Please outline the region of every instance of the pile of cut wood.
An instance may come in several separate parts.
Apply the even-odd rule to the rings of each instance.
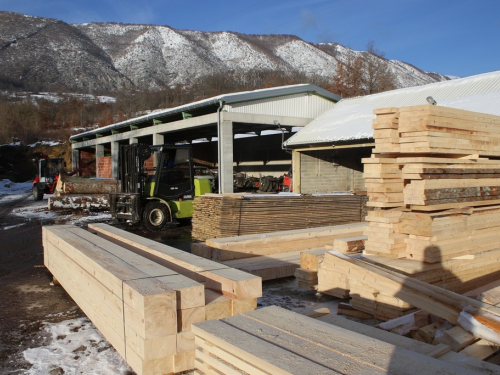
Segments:
[[[489,283],[500,276],[500,248],[497,234],[500,227],[500,207],[498,197],[500,182],[500,161],[487,158],[500,156],[500,117],[429,105],[415,107],[379,109],[375,110],[376,118],[373,123],[376,147],[371,158],[364,159],[366,184],[369,200],[367,205],[373,209],[368,212],[365,249],[361,259],[446,289],[462,293]],[[381,319],[388,319],[408,313],[412,307],[410,302],[397,296],[393,290],[385,290],[340,258],[327,253],[320,268],[331,273],[331,277],[319,277],[318,290],[338,296],[350,294],[352,305]]]
[[[271,306],[238,316],[215,321],[196,323],[193,326],[196,347],[195,374],[389,374],[491,374],[498,373],[499,367],[493,364],[480,361],[467,355],[452,352],[450,346],[445,344],[433,345],[401,336],[339,317],[330,316],[330,324],[300,315],[275,306]]]
[[[306,195],[290,194],[263,195],[253,194],[225,194],[221,195],[209,194],[195,198],[194,204],[195,210],[192,220],[192,238],[197,241],[204,241],[211,238],[227,237],[287,230],[311,228],[363,221],[366,214],[366,195],[355,195],[347,194]]]
[[[92,209],[94,210],[109,209],[109,194],[118,192],[119,186],[119,181],[114,179],[92,178],[86,178],[66,175],[61,173],[53,196],[48,199],[48,210],[75,209]]]
[[[307,250],[319,249],[324,253],[328,247],[333,249],[332,245],[337,244],[336,248],[343,248],[352,250],[360,248],[364,239],[362,235],[367,223],[356,223],[306,229],[300,229],[222,238],[214,238],[198,243],[192,243],[191,248],[192,253],[203,257],[221,262],[226,265],[259,276],[264,280],[269,280],[296,275],[299,279],[296,270],[301,263],[301,253]]]
[[[191,331],[191,325],[196,322],[227,317],[255,309],[257,305],[257,298],[262,295],[262,284],[260,278],[141,237],[104,224],[89,225],[89,231],[71,225],[43,227],[44,264],[104,336],[138,374],[169,374],[194,369],[194,337]]]

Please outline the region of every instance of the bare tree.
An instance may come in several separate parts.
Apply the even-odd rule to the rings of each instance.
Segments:
[[[385,53],[375,48],[375,42],[372,40],[367,43],[367,50],[365,53],[365,88],[366,94],[371,94],[391,90],[396,87],[394,74],[390,69],[388,62],[384,57]]]
[[[384,53],[376,49],[374,41],[370,41],[367,45],[367,51],[356,56],[349,54],[343,63],[339,61],[336,72],[331,85],[326,87],[331,91],[345,97],[351,97],[376,93],[391,90],[395,88],[395,77],[391,70],[388,62],[384,57]]]

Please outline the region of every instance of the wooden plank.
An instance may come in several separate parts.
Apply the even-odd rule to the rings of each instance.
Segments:
[[[225,318],[231,316],[231,299],[226,297],[221,294],[207,289],[205,292],[205,311],[206,315],[205,320],[220,319]]]
[[[167,285],[171,288],[176,291],[176,302],[177,310],[181,310],[190,308],[201,307],[205,305],[204,289],[203,285],[182,275],[170,275],[168,276],[157,277],[156,279]]]
[[[365,195],[323,195],[319,196],[259,195],[251,195],[247,194],[236,199],[226,195],[206,195],[198,197],[194,200],[195,211],[192,220],[193,227],[192,234],[193,239],[197,241],[204,241],[211,238],[227,237],[287,230],[320,227],[361,221],[366,212],[365,203],[367,199]],[[208,216],[211,220],[207,221]]]
[[[179,310],[177,314],[177,328],[178,332],[190,331],[193,323],[196,323],[204,321],[206,316],[205,310],[205,306],[201,307],[198,307]]]
[[[377,325],[377,328],[383,329],[398,334],[402,335],[406,335],[423,327],[428,325],[429,321],[429,313],[425,312],[419,310],[413,313],[405,315],[401,317],[384,322]]]
[[[176,351],[177,353],[192,352],[195,350],[194,337],[194,336],[193,332],[189,331],[183,331],[185,332],[181,332],[177,333],[176,338],[177,336]]]
[[[337,315],[343,315],[352,317],[363,320],[369,319],[373,319],[373,315],[362,311],[356,310],[356,309],[352,307],[352,305],[342,302],[338,305]]]
[[[436,333],[443,325],[443,321],[438,321],[422,327],[412,334],[412,337],[417,340],[431,344],[432,344],[436,335]]]
[[[315,249],[303,251],[300,252],[300,268],[309,270],[313,271],[317,271],[323,259],[324,255],[327,251],[325,247]]]
[[[369,237],[365,235],[360,236],[355,236],[335,239],[333,243],[333,247],[335,250],[345,254],[352,253],[358,253],[364,250],[365,242]]]
[[[138,375],[159,374],[174,374],[174,356],[170,356],[166,357],[147,360],[144,360],[132,347],[127,345],[127,362],[130,366]]]
[[[413,351],[423,354],[428,355],[432,354],[435,349],[434,345],[428,344],[389,332],[378,329],[372,326],[360,323],[334,315],[330,315],[328,321],[329,323],[361,334],[379,340]],[[455,353],[456,352],[450,352],[438,357],[440,360],[457,364],[472,371],[476,371],[481,373],[488,374],[496,373],[500,368],[494,365]],[[275,308],[274,306],[266,309]]]
[[[145,339],[162,337],[176,334],[176,324],[177,320],[176,305],[176,295],[175,291],[167,285],[156,279],[152,278],[147,279],[129,280],[124,281],[123,286],[124,318],[125,324],[131,326],[135,332]]]
[[[167,262],[169,268],[204,284],[206,288],[221,292],[225,295],[243,299],[255,298],[262,296],[262,286],[260,278],[212,261],[205,259],[196,256],[144,238],[110,226],[105,224],[90,224],[89,228],[98,232],[114,238],[117,243],[124,242],[137,248],[140,254],[146,253],[162,259]]]
[[[231,315],[233,316],[255,310],[257,307],[257,300],[258,299],[255,298],[246,300],[231,299]]]
[[[180,373],[185,372],[191,370],[193,370],[195,366],[195,357],[194,350],[193,352],[189,352],[179,353],[175,355],[174,356],[174,373]]]
[[[248,334],[219,320],[212,320],[199,323],[193,326],[192,330],[195,335],[195,341],[198,346],[200,339],[210,343],[210,347],[215,347],[232,354],[226,357],[226,361],[233,366],[237,366],[240,360],[244,360],[247,365],[251,365],[264,372],[275,374],[294,374],[301,373],[332,374],[332,370],[284,349],[278,347],[264,340]],[[205,350],[209,350],[207,345]],[[195,355],[199,355],[198,351]]]
[[[293,252],[281,253],[242,259],[231,260],[222,262],[224,265],[261,277],[263,281],[277,279],[292,276],[297,268],[299,267],[300,259],[300,251]]]
[[[177,353],[177,334],[163,336],[159,336],[155,338],[148,338],[146,339],[140,335],[134,330],[135,326],[125,325],[126,345],[134,351],[142,360],[146,361],[164,358],[170,358]]]
[[[240,253],[254,255],[264,255],[308,249],[320,247],[330,243],[336,238],[362,234],[364,223],[354,223],[328,227],[312,228],[308,230],[288,231],[275,232],[266,234],[221,238],[208,239],[206,242],[207,246],[227,251],[225,257],[222,252],[219,260],[223,261],[236,256],[234,253]]]
[[[96,327],[124,359],[126,356],[124,333],[124,325],[122,319],[118,319],[116,314],[109,310],[108,306],[97,299],[88,298],[88,294],[84,291],[83,294],[81,289],[86,280],[91,280],[91,277],[85,275],[86,271],[82,269],[78,272],[77,265],[74,261],[72,267],[70,258],[66,258],[65,261],[61,262],[65,255],[55,247],[48,246],[44,250],[50,258],[60,260],[57,262],[50,261],[51,267],[49,271],[64,283],[63,287],[66,291],[93,323]]]
[[[474,337],[471,333],[466,331],[462,328],[460,326],[456,326],[446,331],[441,335],[435,338],[435,341],[450,346],[451,350],[458,352],[462,350],[466,347],[470,345],[479,340],[479,339]]]
[[[220,367],[224,372],[215,372],[215,369],[207,363],[203,368],[206,373],[211,371],[215,374],[227,374],[235,372],[235,369],[239,369],[243,372],[250,374],[263,375],[268,375],[268,373],[263,371],[249,363],[245,361],[245,358],[240,358],[229,352],[215,346],[211,343],[198,337],[196,339],[196,343],[198,347],[195,360],[198,364],[204,360],[206,360],[216,367]],[[225,368],[224,369],[225,363],[229,363],[233,366]],[[216,357],[218,360],[207,358],[207,357]],[[205,353],[210,353],[210,356],[209,356]]]
[[[244,325],[243,318],[249,318],[266,326],[274,328],[278,334],[267,336],[275,338],[277,343],[282,347],[289,347],[286,341],[287,334],[330,350],[333,357],[335,352],[340,352],[344,357],[344,365],[332,365],[336,369],[344,369],[347,364],[356,366],[351,362],[369,364],[375,368],[371,371],[383,370],[401,374],[422,373],[422,367],[425,363],[426,368],[425,372],[432,373],[454,373],[469,373],[464,368],[437,360],[400,347],[396,349],[394,345],[381,341],[329,324],[313,319],[308,318],[283,309],[269,309],[265,308],[246,314],[242,317],[234,317],[224,320],[232,325],[239,327]],[[259,335],[257,328],[248,323],[244,329],[255,335]],[[309,350],[306,356],[314,359],[315,351]],[[377,347],[376,353],[368,348]],[[330,361],[325,363],[334,363],[334,358]],[[294,347],[293,351],[301,350]],[[357,368],[354,372],[359,373]]]
[[[489,342],[486,340],[480,340],[468,346],[459,352],[460,354],[476,358],[482,360],[484,360],[489,357],[499,352],[500,348],[499,346]]]
[[[500,331],[500,309],[495,307],[443,289],[397,273],[364,262],[338,253],[334,254],[331,252],[324,256],[334,256],[345,261],[351,265],[353,270],[364,273],[364,282],[377,285],[377,289],[387,295],[393,295],[415,306],[445,319],[454,324],[465,323],[457,318],[465,307],[469,314],[475,319],[481,322],[480,326],[485,325],[495,332]],[[477,330],[472,327],[466,327],[469,329],[474,330],[473,334],[480,338],[484,334],[481,329]],[[491,336],[496,340],[497,334],[495,333]],[[500,344],[500,335],[498,335],[498,341]],[[494,340],[490,336],[489,340]]]

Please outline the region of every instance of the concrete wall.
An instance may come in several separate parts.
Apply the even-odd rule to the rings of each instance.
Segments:
[[[359,191],[366,190],[363,175],[363,166],[360,159],[371,156],[371,148],[367,147],[354,148],[308,151],[301,152],[300,163],[300,169],[301,193],[305,194],[322,193],[329,193],[339,191]]]

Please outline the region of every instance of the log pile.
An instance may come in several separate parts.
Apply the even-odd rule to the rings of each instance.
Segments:
[[[443,344],[436,346],[417,341],[342,318],[332,317],[332,325],[275,306],[271,306],[238,316],[215,321],[197,323],[193,325],[196,347],[195,374],[360,374],[488,374],[496,373],[500,370],[498,366],[450,351],[450,346]]]
[[[118,192],[119,186],[119,181],[114,179],[90,178],[85,178],[60,174],[58,182],[53,196],[48,198],[48,210],[69,209],[85,209],[102,210],[109,209],[109,194]]]
[[[192,221],[192,238],[197,241],[204,241],[211,238],[227,237],[294,229],[301,229],[335,225],[363,221],[366,214],[366,205],[367,197],[363,195],[310,195],[306,196],[296,195],[257,195],[226,194],[222,195],[209,194],[195,198],[194,205],[195,209]]]
[[[194,338],[191,328],[193,323],[213,319],[219,319],[255,309],[262,292],[261,280],[256,277],[158,243],[103,224],[95,224],[90,232],[72,225],[43,227],[44,264],[104,336],[137,374],[170,374],[194,369]]]
[[[500,202],[498,195],[500,184],[500,161],[489,158],[500,156],[500,117],[429,105],[415,107],[378,109],[373,124],[376,145],[371,158],[364,159],[369,211],[366,218],[368,225],[364,233],[368,237],[363,255],[364,259],[432,284],[461,293],[494,280],[500,273],[500,247],[495,235],[500,227]],[[349,286],[353,305],[380,318],[392,318],[411,311],[411,306],[379,291],[377,287],[365,281],[361,275],[349,274],[353,270],[332,264],[340,261],[325,259],[322,264],[327,272],[337,272],[322,289],[340,289]],[[347,284],[339,275],[349,278]],[[319,290],[323,281],[319,276]]]

